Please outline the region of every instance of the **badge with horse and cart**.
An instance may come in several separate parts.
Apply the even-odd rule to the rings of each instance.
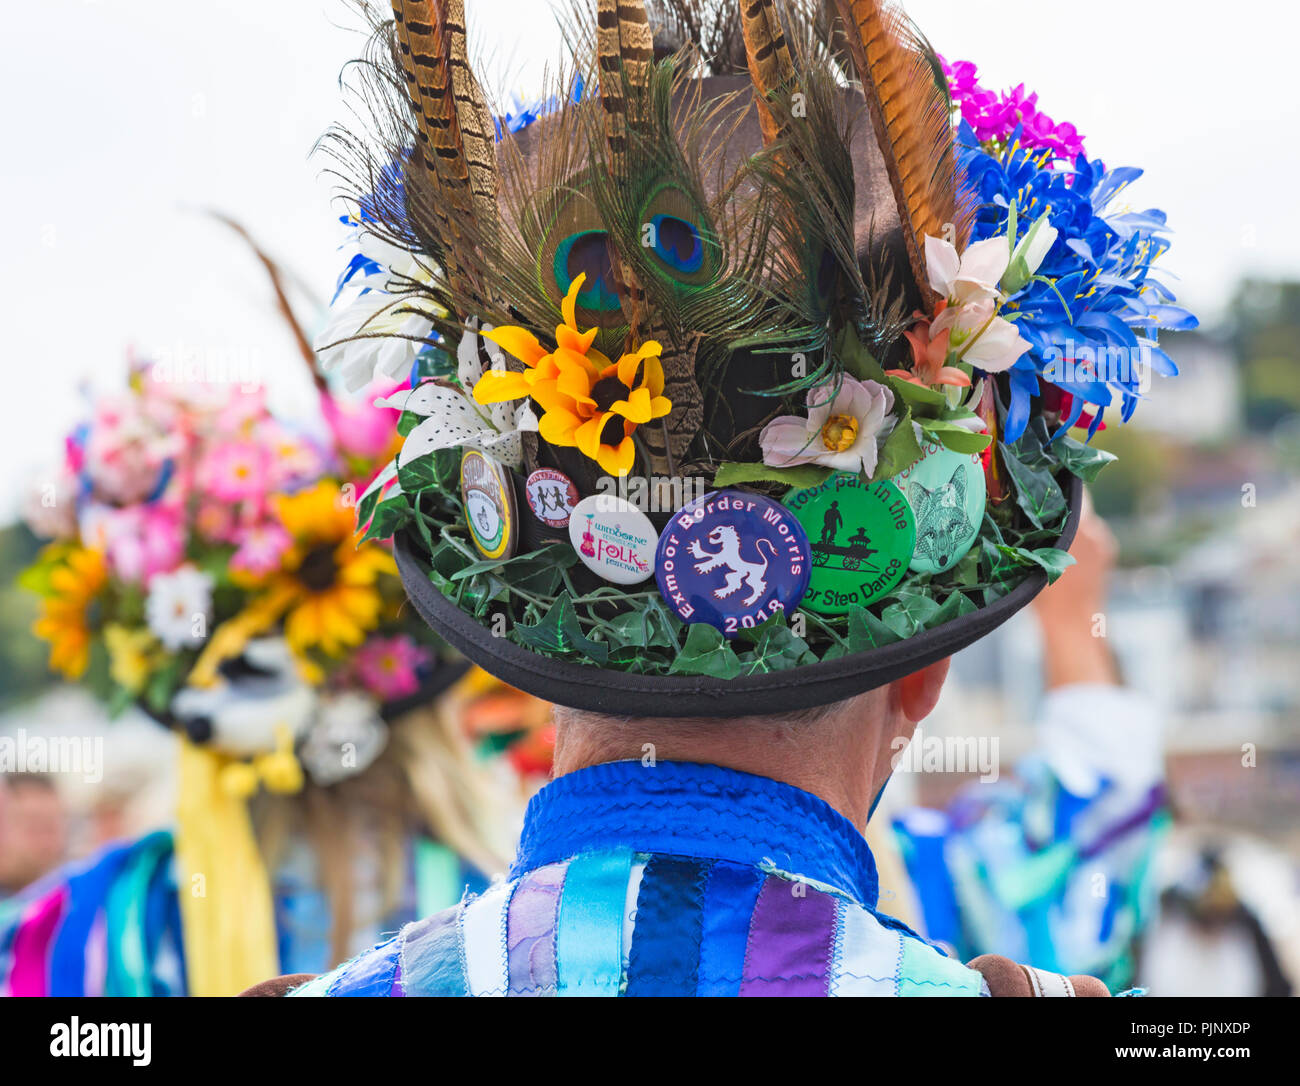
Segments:
[[[868,486],[858,475],[838,471],[818,486],[792,491],[784,500],[809,535],[813,562],[809,590],[801,605],[822,615],[846,614],[853,605],[865,606],[889,593],[906,575],[915,544],[916,522],[909,504],[896,486],[886,480]]]

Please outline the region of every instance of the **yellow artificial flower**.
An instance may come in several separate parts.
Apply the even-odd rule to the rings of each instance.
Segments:
[[[475,400],[486,405],[529,397],[540,406],[539,435],[557,447],[575,447],[609,474],[620,477],[630,473],[636,457],[632,436],[637,426],[668,415],[673,406],[665,395],[660,343],[646,340],[635,353],[626,353],[615,363],[593,347],[598,328],[580,332],[576,324],[576,300],[586,276],[578,275],[561,305],[564,323],[556,328],[556,348],[548,353],[533,334],[522,328],[508,325],[483,334],[525,365],[524,373],[496,370],[487,371],[472,389]]]
[[[116,624],[110,624],[104,628],[104,640],[109,655],[111,679],[134,694],[138,694],[145,686],[153,669],[158,641],[148,628],[132,629]]]
[[[49,667],[70,679],[79,679],[88,666],[92,634],[88,617],[89,608],[107,584],[107,570],[103,556],[93,549],[73,547],[49,573],[48,588],[38,620],[33,624],[33,633],[50,644]]]
[[[328,655],[337,657],[362,643],[367,633],[380,623],[384,599],[378,585],[380,575],[398,575],[392,555],[374,543],[357,545],[354,509],[340,499],[338,484],[322,479],[315,486],[292,495],[275,495],[271,505],[294,542],[281,559],[280,569],[264,577],[241,581],[256,593],[242,612],[217,627],[191,673],[189,683],[203,687],[215,681],[220,663],[239,654],[249,640],[270,628],[283,616],[286,641],[297,656],[305,678],[314,683],[323,680],[323,672],[305,656],[310,649],[318,647]]]
[[[355,510],[339,500],[338,487],[327,480],[294,495],[279,495],[272,499],[275,511],[294,542],[282,560],[281,571],[271,576],[267,585],[272,594],[284,593],[289,599],[285,620],[285,634],[290,647],[299,654],[316,645],[333,657],[363,642],[366,633],[379,624],[383,600],[376,583],[381,574],[397,575],[396,563],[388,552],[373,542],[356,546]]]

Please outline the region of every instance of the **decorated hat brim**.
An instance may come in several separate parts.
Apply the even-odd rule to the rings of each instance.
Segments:
[[[496,634],[443,595],[429,579],[426,565],[410,535],[400,534],[396,542],[396,559],[407,593],[418,613],[436,632],[476,664],[501,681],[544,700],[571,708],[619,716],[730,718],[795,712],[844,700],[885,685],[955,653],[990,634],[1029,603],[1049,584],[1046,572],[1037,569],[1007,595],[978,610],[894,644],[797,668],[732,679],[703,676],[653,676],[616,671],[544,656]],[[1074,537],[1082,510],[1083,482],[1068,473],[1061,478],[1070,512],[1056,546],[1067,550]]]

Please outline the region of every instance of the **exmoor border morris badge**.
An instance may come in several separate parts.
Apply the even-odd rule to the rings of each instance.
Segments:
[[[514,489],[508,471],[499,463],[475,449],[468,449],[463,455],[461,465],[461,488],[467,523],[475,546],[484,557],[490,559],[509,558],[514,553],[518,537]]]
[[[761,495],[726,489],[692,503],[673,517],[660,538],[655,573],[662,597],[684,622],[710,624],[732,639],[744,628],[755,628],[780,611],[793,612],[808,590],[811,562],[809,542],[804,528],[785,507]]]
[[[858,475],[842,472],[832,475],[819,486],[792,491],[784,500],[808,533],[812,554],[812,570],[809,589],[802,606],[821,615],[846,614],[854,604],[866,606],[892,590],[905,576],[912,559],[916,536],[915,517],[901,491],[888,480],[865,486]]]

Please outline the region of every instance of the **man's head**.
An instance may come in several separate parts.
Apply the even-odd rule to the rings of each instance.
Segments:
[[[22,773],[0,776],[0,888],[12,892],[21,889],[54,868],[64,857],[67,840],[66,813],[60,796],[52,781],[42,775]]]
[[[935,707],[951,662],[945,659],[878,689],[838,703],[794,713],[740,718],[694,718],[614,717],[556,706],[555,776],[606,762],[635,759],[649,764],[663,760],[714,764],[779,780],[820,796],[860,827],[865,826],[871,803],[892,772],[893,743],[898,737],[910,738],[915,728]]]

